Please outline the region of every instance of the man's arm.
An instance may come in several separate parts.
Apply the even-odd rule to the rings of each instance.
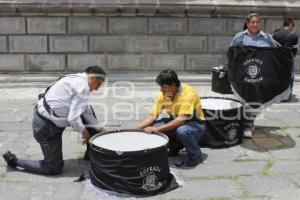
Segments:
[[[172,130],[182,125],[188,120],[190,115],[186,115],[182,114],[183,115],[180,115],[173,120],[163,125],[156,127],[151,126],[147,127],[144,129],[147,133],[164,132]]]
[[[157,118],[153,115],[151,114],[149,114],[144,120],[137,125],[136,124],[135,129],[143,129],[149,126],[153,125],[153,124]]]

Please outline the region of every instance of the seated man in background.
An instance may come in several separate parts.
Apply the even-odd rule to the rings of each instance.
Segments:
[[[158,97],[157,97],[150,113],[143,121],[138,124],[135,128],[139,129],[143,129],[148,133],[152,133],[161,132],[165,134],[169,137],[169,156],[177,156],[180,149],[184,146],[187,152],[188,156],[187,166],[192,167],[196,166],[203,161],[202,155],[198,144],[201,137],[205,133],[204,115],[198,93],[190,86],[180,82],[176,73],[172,70],[168,69],[160,72],[156,79],[156,83],[161,87],[161,91]],[[165,118],[158,120],[158,118],[164,108],[170,116],[170,118]]]

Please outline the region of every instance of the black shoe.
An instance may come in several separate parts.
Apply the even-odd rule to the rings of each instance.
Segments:
[[[199,155],[199,156],[193,159],[189,159],[187,162],[187,166],[190,167],[194,167],[203,162],[203,158],[202,155]]]
[[[89,161],[90,160],[89,155],[89,154],[88,150],[86,150],[83,158],[85,161]]]
[[[8,166],[12,168],[16,168],[17,164],[17,162],[16,164],[17,159],[16,155],[11,153],[9,150],[7,153],[3,154],[3,156],[2,156],[7,163]]]
[[[168,155],[168,157],[177,157],[179,155],[179,151],[177,150],[169,150]]]

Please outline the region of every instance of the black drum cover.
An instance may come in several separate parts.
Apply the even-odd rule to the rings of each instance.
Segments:
[[[266,106],[271,105],[271,103],[278,102],[285,99],[289,96],[291,91],[290,86],[292,82],[293,62],[293,58],[292,49],[287,47],[281,47],[277,48],[269,47],[236,46],[235,46],[229,48],[227,53],[228,59],[228,73],[230,82],[236,96],[243,102],[249,103],[251,107],[256,108],[261,105]]]
[[[206,132],[203,136],[200,141],[200,147],[219,148],[224,148],[233,146],[238,145],[242,142],[242,133],[243,107],[239,107],[237,108],[227,109],[221,110],[217,110],[203,109],[206,121]],[[200,99],[214,99],[229,100],[234,101],[240,103],[238,100],[230,98],[216,97],[203,97]]]
[[[232,94],[232,92],[230,84],[228,77],[228,73],[227,64],[226,66],[222,65],[223,66],[215,67],[212,70],[212,91],[223,94]]]
[[[179,187],[178,183],[176,181],[174,176],[170,173],[166,146],[163,146],[151,149],[132,152],[117,152],[106,149],[103,149],[90,143],[90,154],[89,152],[91,166],[90,173],[90,177],[92,184],[99,188],[106,190],[134,195],[149,196],[164,193]],[[91,138],[91,140],[102,136],[98,134]],[[112,134],[116,132],[105,132],[104,134]],[[127,131],[129,130],[120,130],[117,132]],[[130,130],[131,132],[137,130]]]

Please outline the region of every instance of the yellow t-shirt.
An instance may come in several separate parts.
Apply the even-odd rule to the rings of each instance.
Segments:
[[[154,104],[150,112],[150,114],[151,114],[157,117],[160,115],[163,109],[166,109],[167,113],[173,117],[175,118],[176,117],[181,114],[191,115],[192,117],[195,113],[197,118],[203,121],[205,120],[200,99],[200,97],[195,89],[194,89],[190,86],[184,83],[182,83],[177,94],[175,96],[173,102],[171,99],[165,98],[162,92],[160,92],[160,93],[156,99]]]

